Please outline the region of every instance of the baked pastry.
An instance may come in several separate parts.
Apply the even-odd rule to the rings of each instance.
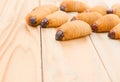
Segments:
[[[44,17],[58,10],[58,7],[54,5],[50,4],[49,5],[45,5],[34,8],[31,12],[27,14],[26,19],[27,24],[31,26],[35,26],[39,25]]]
[[[60,41],[61,40],[68,40],[77,38],[89,35],[90,33],[91,35],[91,31],[92,32],[90,27],[89,24],[86,23],[86,22],[78,20],[73,20],[75,21],[70,21],[64,24],[58,28],[57,29],[56,36],[55,34],[55,39]]]
[[[72,20],[76,20],[74,19],[81,20],[87,22],[90,26],[93,25],[94,22],[98,19],[102,17],[102,15],[100,13],[96,12],[87,12],[89,13],[83,12],[85,13],[80,13],[73,17]]]
[[[82,12],[88,9],[90,7],[88,5],[82,2],[75,0],[64,0],[60,5],[60,10],[68,12]]]
[[[106,32],[110,31],[113,27],[120,23],[120,20],[118,16],[113,14],[109,14],[107,15],[106,15],[97,20],[91,27],[94,33],[95,32]]]
[[[43,19],[41,23],[41,27],[45,28],[48,27],[56,27],[60,26],[68,21],[69,17],[69,15],[65,12],[61,11],[57,11],[47,16]]]
[[[112,13],[119,16],[120,18],[120,3],[117,3],[113,5],[111,10],[107,10],[110,12],[107,13]]]
[[[107,13],[107,9],[109,8],[105,5],[97,5],[91,8],[86,10],[86,12],[97,12],[103,14],[101,15],[106,15]]]
[[[120,39],[120,24],[117,25],[113,28],[112,28],[108,34],[108,37],[112,39]]]

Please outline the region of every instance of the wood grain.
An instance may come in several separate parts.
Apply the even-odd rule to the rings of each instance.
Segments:
[[[39,5],[39,0],[8,0],[5,2],[5,6],[0,6],[5,10],[0,10],[1,12],[1,16],[2,20],[0,24],[0,62],[0,82],[40,82],[42,81],[41,70],[41,58],[40,51],[41,53],[40,42],[40,34],[39,27],[37,28],[33,28],[27,25],[24,18],[25,18],[26,14],[31,11],[34,7]]]
[[[0,0],[0,82],[119,82],[120,80],[120,64],[119,66],[120,60],[119,52],[120,46],[120,41],[118,40],[112,40],[108,38],[106,33],[92,33],[92,35],[85,37],[68,41],[56,41],[55,38],[56,29],[52,28],[41,29],[41,32],[39,26],[37,28],[33,28],[27,25],[25,21],[25,17],[27,13],[29,13],[32,9],[40,4],[46,4],[50,3],[57,4],[59,7],[59,2],[63,0]],[[107,0],[98,0],[93,2],[92,0],[85,0],[83,1],[93,6],[94,5],[98,3],[106,4],[110,6],[115,3],[120,1],[118,0],[111,1]],[[71,13],[71,16],[75,15],[75,13]]]
[[[6,5],[7,1],[8,0],[0,0],[0,17],[2,13],[2,12],[4,9]]]
[[[93,33],[95,34],[91,35],[91,37],[96,48],[102,61],[104,62],[105,67],[109,74],[113,82],[119,82],[120,80],[120,40],[114,40],[110,39],[107,37],[107,33],[97,33],[99,34]]]
[[[42,29],[42,40],[43,58],[44,78],[44,82],[89,82],[111,82],[110,79],[107,74],[96,52],[89,37],[85,37],[78,39],[68,41],[64,41],[60,42],[55,40],[55,34],[56,30],[53,28],[50,29],[46,28],[47,29]]]

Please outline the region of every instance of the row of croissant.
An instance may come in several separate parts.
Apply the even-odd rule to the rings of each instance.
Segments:
[[[119,3],[115,4],[110,8],[112,9],[108,9],[108,7],[104,5],[98,5],[91,8],[86,4],[82,2],[73,0],[65,0],[60,3],[60,7],[55,6],[57,5],[50,4],[42,5],[35,8],[29,13],[27,14],[26,19],[27,24],[33,27],[35,27],[39,25],[41,25],[42,28],[46,28],[53,27],[57,28],[56,34],[55,37],[56,40],[68,40],[78,38],[85,36],[86,36],[92,33],[92,31],[95,32],[108,32],[108,37],[112,39],[119,39],[120,37],[120,5]],[[69,12],[79,12],[78,14],[70,19]]]

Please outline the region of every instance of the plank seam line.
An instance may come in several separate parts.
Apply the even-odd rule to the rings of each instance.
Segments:
[[[42,33],[41,26],[39,26],[40,30],[40,51],[41,51],[40,55],[41,59],[40,57],[41,61],[41,81],[44,82],[44,73],[43,60],[43,53],[42,50],[43,52],[42,48],[43,48],[42,45],[43,47],[42,42],[43,44],[42,39]],[[41,0],[39,0],[39,7],[41,4]]]
[[[41,59],[40,57],[41,61],[41,72],[42,82],[44,82],[44,78],[43,67],[43,57],[42,53],[43,55],[42,50],[42,31],[40,26],[40,51],[41,51],[40,55]]]
[[[113,81],[108,71],[107,70],[107,69],[99,53],[99,52],[96,47],[91,37],[92,36],[89,36],[94,48],[95,48],[96,53],[97,53],[100,60],[102,64],[104,69],[105,69],[107,76],[108,74],[108,78],[109,78],[111,82],[113,82]]]

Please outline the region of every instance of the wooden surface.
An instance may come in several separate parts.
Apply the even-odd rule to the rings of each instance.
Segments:
[[[24,19],[26,15],[31,9],[32,8],[39,5],[39,0],[4,0],[0,0],[0,4],[3,2],[4,5],[0,5],[0,12],[1,17],[0,22],[1,20],[0,27],[0,65],[0,82],[41,82],[41,77],[42,79],[41,72],[41,65],[40,42],[40,32],[38,27],[38,29],[34,29],[30,27],[25,23]]]
[[[89,36],[81,38],[68,41],[56,41],[55,39],[55,35],[56,29],[52,28],[46,29],[40,29],[40,27],[34,28],[31,27],[26,24],[25,19],[26,14],[32,10],[35,7],[41,4],[45,4],[50,3],[59,4],[59,1],[53,0],[42,0],[44,1],[36,0],[0,0],[0,82],[120,82],[120,55],[119,50],[120,52],[120,40],[112,40],[107,37],[107,33],[93,33]],[[106,0],[93,1],[91,0],[84,0],[84,1],[89,3],[90,4],[104,3],[104,2],[110,6],[114,3],[120,1],[114,0],[110,0],[112,1]]]

